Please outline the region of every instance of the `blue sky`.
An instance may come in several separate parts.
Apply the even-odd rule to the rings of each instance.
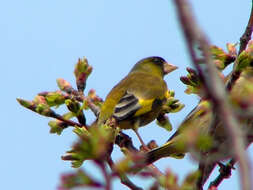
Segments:
[[[187,106],[179,113],[169,115],[175,130],[186,115],[197,104],[197,98],[192,95],[186,95],[184,85],[179,81],[179,77],[186,74],[185,68],[191,64],[189,58],[180,27],[179,26],[172,1],[164,0],[157,1],[147,0],[130,0],[126,1],[108,0],[78,0],[72,1],[26,0],[20,1],[10,0],[0,2],[0,56],[1,67],[0,76],[2,89],[1,98],[1,123],[2,127],[0,138],[1,148],[0,169],[1,189],[41,190],[50,189],[55,189],[59,183],[59,177],[61,173],[71,171],[70,164],[61,160],[60,156],[72,145],[76,138],[72,133],[71,129],[67,130],[60,136],[49,134],[48,119],[35,114],[19,106],[14,98],[21,97],[27,99],[31,99],[39,92],[47,90],[52,91],[57,89],[56,78],[62,77],[74,84],[73,68],[78,58],[83,56],[87,57],[94,70],[88,81],[86,90],[94,88],[100,96],[104,98],[111,88],[128,73],[132,66],[139,60],[148,56],[157,55],[178,66],[178,70],[165,78],[169,88],[176,90],[176,96]],[[227,42],[237,43],[243,32],[249,16],[251,1],[221,0],[206,1],[200,0],[193,0],[193,6],[197,19],[210,39],[212,43],[224,48]],[[187,157],[183,161],[170,158],[158,161],[156,165],[161,168],[169,167],[179,175],[179,179],[183,179],[184,175],[196,168],[196,163]],[[155,138],[159,144],[165,143],[170,134],[152,124],[148,127],[141,128],[140,132],[146,142]],[[239,189],[237,172],[233,170],[233,175],[230,179],[223,182],[220,189]],[[88,161],[84,166],[90,171],[97,171]],[[126,189],[117,180],[114,184],[115,189]],[[130,131],[126,131],[133,139],[137,146],[139,145],[135,135]],[[117,147],[113,155],[116,160],[121,155]],[[136,179],[137,185],[146,186],[140,179]],[[95,117],[89,113],[88,118],[90,123]],[[249,151],[252,158],[253,149]]]

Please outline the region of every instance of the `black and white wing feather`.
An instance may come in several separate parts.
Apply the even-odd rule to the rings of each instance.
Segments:
[[[138,102],[138,97],[137,99],[134,95],[127,92],[119,101],[115,107],[113,117],[118,121],[120,121],[128,118],[129,117],[133,116],[136,112],[138,110],[141,108],[140,104]]]

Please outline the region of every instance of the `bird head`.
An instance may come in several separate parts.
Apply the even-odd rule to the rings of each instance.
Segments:
[[[162,58],[160,57],[154,56],[152,57],[148,57],[141,60],[135,64],[135,65],[130,72],[146,72],[158,75],[163,77],[165,75],[177,69],[178,67],[168,63]]]

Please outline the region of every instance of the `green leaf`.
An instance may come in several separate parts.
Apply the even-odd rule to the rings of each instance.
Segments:
[[[98,126],[94,126],[89,128],[89,130],[85,129],[86,128],[75,127],[74,131],[80,138],[78,142],[74,144],[74,145],[70,151],[68,151],[66,155],[62,156],[63,161],[64,160],[68,160],[72,161],[72,167],[80,167],[85,160],[103,160],[105,159],[107,154],[110,154],[112,150],[112,146],[114,142],[115,136],[115,129],[112,128],[107,126],[103,126],[97,127]]]
[[[56,91],[54,92],[47,92],[39,93],[39,95],[45,97],[45,99],[47,103],[50,107],[54,106],[58,106],[64,103],[65,101],[68,97],[65,95],[60,91]]]
[[[172,126],[170,122],[168,117],[164,115],[159,117],[158,117],[156,121],[157,125],[163,128],[168,131],[171,131],[172,130]]]
[[[49,125],[51,129],[50,128],[50,133],[54,133],[53,134],[55,133],[59,135],[61,135],[61,134],[64,129],[68,127],[69,126],[65,123],[61,121],[57,120],[51,120],[53,121],[49,121],[48,125]]]

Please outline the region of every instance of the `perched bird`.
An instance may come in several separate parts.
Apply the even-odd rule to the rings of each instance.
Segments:
[[[205,158],[212,162],[219,161],[226,158],[231,158],[234,154],[233,149],[229,149],[230,145],[230,141],[223,124],[221,119],[215,124],[215,129],[211,135],[210,132],[212,126],[213,128],[213,123],[214,114],[211,102],[207,100],[202,99],[199,103],[189,114],[181,124],[176,132],[170,138],[165,144],[157,148],[150,151],[146,154],[146,163],[149,164],[154,162],[161,158],[165,157],[169,157],[182,158],[185,153],[189,152],[192,147],[188,146],[186,141],[190,139],[190,142],[193,138],[195,140],[202,135],[206,136],[210,134],[212,139],[210,147],[208,147],[206,152],[208,156]],[[245,136],[245,145],[248,146],[253,140],[253,122],[252,118],[253,112],[253,67],[248,65],[241,74],[239,78],[234,85],[229,95],[229,97],[234,106],[234,110],[244,110],[241,114],[240,120],[240,125]]]
[[[154,149],[147,153],[146,158],[148,164],[152,163],[164,157],[169,157],[180,158],[184,157],[184,154],[188,152],[188,148],[184,143],[187,139],[190,132],[194,132],[194,130],[203,134],[209,133],[208,132],[208,128],[206,127],[210,125],[213,114],[211,112],[210,102],[203,100],[199,102],[199,103],[188,115],[185,119],[181,124],[178,129],[170,138],[165,144],[158,148]],[[197,138],[196,136],[193,138]]]
[[[111,117],[115,118],[118,126],[122,129],[133,129],[143,146],[144,144],[141,138],[137,131],[140,126],[143,126],[151,122],[158,117],[163,105],[168,97],[168,91],[166,83],[163,79],[165,75],[177,69],[177,67],[173,65],[167,63],[163,58],[159,57],[149,57],[143,59],[136,63],[127,76],[120,81],[109,93],[106,98],[101,108],[98,120],[98,125],[105,123],[107,119]]]

